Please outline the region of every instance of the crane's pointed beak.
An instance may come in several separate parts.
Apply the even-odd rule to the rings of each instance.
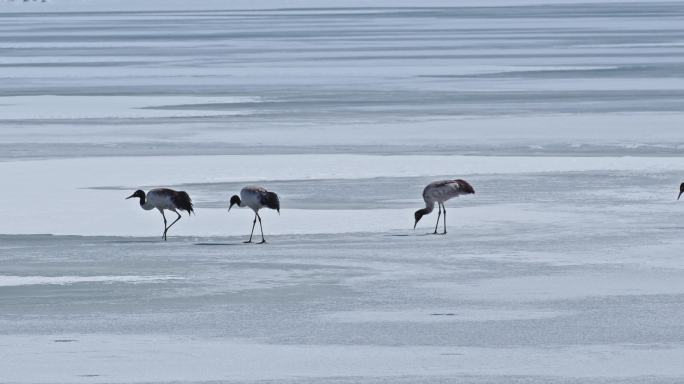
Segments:
[[[418,221],[417,219],[414,224],[413,230],[414,229],[415,229],[417,225]]]
[[[129,199],[134,197],[136,196],[132,195],[130,196],[124,199]]]
[[[679,200],[681,196],[684,192],[684,191],[681,191],[678,196],[677,200]]]

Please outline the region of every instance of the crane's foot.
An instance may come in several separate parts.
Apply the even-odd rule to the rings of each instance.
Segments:
[[[250,240],[242,242],[246,244],[248,243],[252,243],[252,241]]]
[[[263,240],[257,244],[263,244],[267,243],[265,239],[261,239]]]

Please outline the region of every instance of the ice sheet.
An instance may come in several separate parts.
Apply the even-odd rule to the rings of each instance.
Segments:
[[[153,282],[159,280],[171,279],[174,277],[162,276],[14,276],[0,275],[0,287],[20,286],[29,285],[52,285],[50,284],[60,285],[73,284],[87,282],[122,283]]]
[[[273,155],[269,156],[208,156],[74,159],[8,162],[0,163],[0,178],[13,181],[13,188],[5,192],[0,206],[6,219],[0,225],[0,233],[44,233],[82,235],[154,235],[163,220],[157,212],[144,212],[134,200],[125,200],[135,189],[171,186],[190,183],[195,185],[183,187],[202,204],[203,183],[234,182],[235,190],[217,190],[219,201],[206,208],[198,207],[196,216],[184,219],[173,231],[178,234],[199,236],[242,233],[251,213],[246,210],[237,210],[228,215],[227,207],[230,196],[239,192],[240,185],[258,182],[267,186],[269,181],[340,179],[370,179],[376,177],[423,177],[434,174],[447,178],[500,174],[534,174],[554,172],[671,172],[684,168],[684,159],[671,157],[590,157],[526,157],[316,155]],[[399,188],[411,188],[413,193],[406,193],[406,208],[364,211],[335,211],[334,191],[329,192],[330,204],[321,211],[304,210],[288,208],[288,194],[282,194],[282,217],[272,212],[265,214],[271,233],[322,233],[379,231],[412,227],[412,211],[424,205],[421,195],[423,185],[414,180],[409,186],[399,184]],[[512,205],[489,213],[481,208],[457,211],[475,225],[482,221],[520,220],[537,221],[545,215],[524,215],[525,207]],[[453,202],[454,207],[471,204],[472,195]],[[299,193],[316,194],[316,183],[309,183],[309,189]],[[505,197],[505,190],[487,191]],[[70,218],[57,221],[48,218]]]
[[[0,2],[0,383],[423,383],[532,384],[681,383],[684,377],[684,313],[682,203],[675,201],[684,168],[682,52],[684,10],[679,2],[526,0],[360,2],[354,1],[156,1],[17,0]],[[448,202],[448,235],[432,235],[437,214],[427,215],[413,231],[413,212],[422,206],[421,189],[433,179],[465,177],[478,193]],[[184,216],[161,241],[162,217],[125,198],[135,190],[162,186],[189,191],[197,216]],[[262,211],[266,245],[245,244],[254,217],[248,209],[227,210],[228,198],[247,183],[260,183],[281,195],[282,212]]]
[[[36,96],[27,97],[18,96],[14,97],[0,97],[0,115],[5,119],[29,121],[33,119],[118,119],[162,117],[166,118],[197,115],[204,116],[215,114],[227,115],[234,114],[248,114],[249,110],[237,111],[203,112],[188,110],[176,110],[172,108],[160,109],[171,104],[179,104],[186,105],[212,103],[232,104],[249,102],[254,103],[258,102],[255,98],[239,97],[160,97],[153,100],[147,97],[115,96]]]

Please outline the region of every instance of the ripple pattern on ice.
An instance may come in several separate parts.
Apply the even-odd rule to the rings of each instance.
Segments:
[[[173,276],[137,276],[133,275],[121,276],[110,276],[106,275],[92,276],[22,276],[0,275],[0,287],[8,287],[32,285],[68,285],[80,283],[149,283],[160,282],[166,280],[175,280],[180,278]]]

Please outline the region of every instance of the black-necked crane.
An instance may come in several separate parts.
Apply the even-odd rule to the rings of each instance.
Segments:
[[[255,215],[252,229],[249,240],[244,243],[251,243],[254,229],[257,219],[259,221],[262,239],[261,244],[266,242],[263,233],[263,229],[259,210],[265,207],[277,210],[279,214],[280,204],[279,199],[276,193],[267,191],[265,188],[258,186],[245,186],[240,192],[240,196],[233,195],[230,200],[229,212],[233,205],[237,205],[240,207],[249,207],[254,211]]]
[[[681,196],[684,192],[684,182],[680,184],[680,192],[678,196],[677,200],[679,200]]]
[[[190,196],[184,191],[177,191],[165,188],[151,189],[147,194],[141,190],[136,191],[126,199],[137,197],[140,199],[140,206],[145,210],[158,209],[163,216],[164,224],[164,229],[162,239],[167,241],[167,232],[174,224],[180,220],[182,216],[178,211],[187,211],[189,215],[194,212],[192,202]],[[178,216],[177,219],[167,226],[167,220],[164,213],[164,210],[174,211]]]
[[[443,211],[444,232],[441,234],[446,234],[446,209],[444,203],[451,198],[466,194],[474,194],[475,192],[472,186],[464,180],[458,179],[456,180],[443,180],[432,182],[425,187],[422,194],[426,207],[422,209],[417,210],[414,215],[415,219],[414,229],[421,218],[425,215],[431,213],[434,209],[435,202],[439,208],[435,229],[433,233],[436,235],[440,217]]]

